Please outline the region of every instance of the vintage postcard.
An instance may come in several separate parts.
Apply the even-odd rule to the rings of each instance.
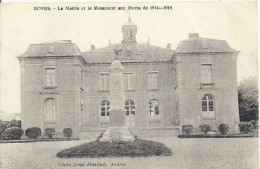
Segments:
[[[84,168],[97,169],[101,168],[126,169],[220,169],[234,168],[239,169],[259,169],[258,108],[258,48],[257,7],[256,2],[124,2],[82,3],[2,3],[0,7],[0,116],[0,169],[69,169]]]

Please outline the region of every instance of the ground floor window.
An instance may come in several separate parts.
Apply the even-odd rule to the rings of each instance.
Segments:
[[[45,117],[45,121],[55,121],[56,119],[56,104],[54,99],[52,98],[50,98],[46,100],[44,104]]]
[[[127,100],[125,103],[126,115],[132,114],[135,115],[135,105],[134,101],[130,100]]]
[[[209,94],[205,94],[202,99],[202,116],[206,118],[209,117],[213,117],[215,116],[214,107],[214,99],[213,95]]]
[[[159,103],[157,99],[153,99],[149,101],[149,112],[151,116],[158,115],[159,115]]]
[[[101,102],[101,116],[109,116],[110,102],[106,100],[105,100]]]

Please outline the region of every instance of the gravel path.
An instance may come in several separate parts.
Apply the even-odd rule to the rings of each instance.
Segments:
[[[15,143],[8,143],[0,144],[0,168],[7,169],[69,169],[71,168],[76,169],[80,168],[95,169],[106,168],[121,169],[222,169],[259,169],[258,158],[259,158],[258,149],[258,138],[230,138],[206,139],[200,138],[196,139],[194,138],[184,139],[169,137],[167,138],[154,138],[150,140],[162,142],[172,150],[173,154],[172,156],[155,157],[125,158],[127,157],[117,158],[80,158],[62,159],[55,157],[56,153],[67,148],[91,141],[91,140],[68,141],[54,142]]]

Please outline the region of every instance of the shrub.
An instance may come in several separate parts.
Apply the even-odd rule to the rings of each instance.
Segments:
[[[258,129],[259,127],[259,121],[257,120],[253,120],[249,122],[253,125],[254,130],[255,129]]]
[[[225,134],[228,133],[229,129],[230,129],[228,125],[229,124],[220,124],[218,127],[218,129],[221,134]]]
[[[45,131],[45,135],[47,135],[49,139],[52,139],[52,136],[55,135],[55,129],[53,128],[46,128]]]
[[[38,127],[30,127],[32,128],[28,128],[25,132],[25,134],[28,138],[32,139],[35,139],[41,135],[41,129]]]
[[[211,126],[207,124],[203,124],[199,126],[201,130],[204,134],[207,134],[210,130],[211,132]]]
[[[64,128],[63,133],[65,138],[66,136],[67,138],[68,140],[72,135],[73,132],[71,128]]]
[[[254,128],[252,123],[248,122],[240,122],[239,126],[238,124],[240,132],[246,134],[252,132],[253,128]]]
[[[193,127],[192,125],[183,125],[182,128],[182,133],[184,133],[186,135],[190,135],[191,131],[192,133]]]
[[[23,134],[23,130],[21,128],[15,127],[11,127],[13,128],[7,128],[4,133],[4,139],[9,140],[20,140],[20,139]]]

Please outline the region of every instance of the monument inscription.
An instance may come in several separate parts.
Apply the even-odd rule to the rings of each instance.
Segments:
[[[124,93],[123,88],[124,90],[123,83],[124,69],[120,61],[116,59],[112,63],[110,68],[110,102],[109,123],[109,127],[107,131],[104,134],[100,141],[112,141],[110,142],[119,141],[134,141],[134,138],[130,131],[126,126],[125,121],[125,113],[126,111],[124,107]]]

